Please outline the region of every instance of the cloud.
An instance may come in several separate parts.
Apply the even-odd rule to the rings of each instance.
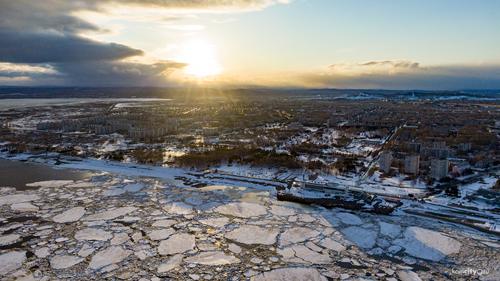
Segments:
[[[331,88],[367,88],[390,89],[427,89],[432,90],[483,89],[496,89],[500,88],[500,65],[461,65],[421,66],[421,64],[413,62],[379,62],[375,63],[365,63],[357,64],[352,68],[346,67],[342,68],[336,67],[330,67],[325,71],[310,72],[298,74],[294,77],[296,82],[295,86],[304,87]],[[342,69],[349,69],[343,73]],[[375,71],[372,67],[377,67]]]
[[[170,78],[171,73],[186,66],[181,63],[165,61],[152,64],[146,64],[116,61],[94,61],[92,62],[74,62],[56,63],[49,66],[41,66],[0,63],[0,82],[15,85],[49,85],[72,86],[164,86],[176,84],[177,82]]]
[[[55,75],[59,73],[51,66],[49,65],[36,65],[36,66],[24,64],[0,63],[0,77],[7,77],[26,76],[35,74],[36,75]]]
[[[402,60],[404,61],[372,61],[360,64],[360,66],[388,66],[396,68],[407,68],[414,69],[419,68],[420,63],[416,62],[406,61]]]
[[[49,33],[24,33],[9,31],[0,31],[1,44],[0,45],[0,60],[4,62],[19,63],[48,63],[65,62],[88,61],[111,60],[117,60],[133,56],[143,55],[142,51],[118,44],[112,43],[103,43],[73,35]]]
[[[422,70],[420,63],[406,60],[386,60],[384,61],[371,61],[362,63],[348,64],[333,64],[328,67],[330,72],[338,72],[344,74],[350,74],[357,75],[361,74],[378,73],[395,73]]]
[[[33,32],[48,32],[75,33],[85,31],[100,31],[101,29],[97,26],[72,15],[73,11],[81,9],[89,9],[94,10],[98,8],[93,1],[72,1],[50,0],[39,1],[25,0],[0,0],[0,27],[5,30],[13,30]]]
[[[164,61],[151,64],[147,64],[124,62],[115,62],[99,61],[97,62],[63,63],[55,64],[55,68],[60,72],[66,74],[65,83],[69,85],[88,86],[163,86],[174,83],[173,81],[168,79],[169,75],[174,71],[183,68],[186,64],[169,61]]]
[[[94,6],[96,4],[101,7],[111,4],[118,5],[124,5],[144,7],[160,8],[172,10],[186,10],[192,12],[235,12],[260,10],[273,5],[280,4],[287,4],[292,0],[95,0],[85,2],[93,2]]]
[[[173,71],[183,68],[185,64],[169,61],[160,61],[151,64],[135,63],[122,61],[130,57],[143,55],[143,51],[127,46],[111,42],[101,42],[84,37],[85,34],[108,31],[79,16],[80,12],[90,12],[109,15],[120,7],[126,7],[127,15],[131,13],[130,8],[151,10],[161,18],[163,23],[176,21],[187,17],[186,13],[180,15],[177,11],[193,13],[202,12],[214,13],[225,12],[238,12],[262,9],[269,6],[281,3],[288,3],[288,0],[77,0],[45,0],[41,1],[27,0],[0,0],[0,83],[56,84],[65,85],[144,85],[167,85],[174,82],[169,77]],[[185,30],[199,30],[204,26],[194,25],[170,24],[169,28]]]

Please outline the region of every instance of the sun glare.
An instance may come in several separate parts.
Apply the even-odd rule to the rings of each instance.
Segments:
[[[217,60],[215,46],[204,41],[200,40],[194,40],[188,42],[182,46],[180,60],[186,63],[185,73],[190,76],[198,78],[205,78],[215,76],[221,73],[222,69],[220,65]]]

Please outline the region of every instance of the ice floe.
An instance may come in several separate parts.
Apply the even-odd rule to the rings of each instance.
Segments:
[[[85,214],[85,208],[83,207],[76,207],[69,209],[60,214],[53,217],[52,219],[54,222],[61,223],[67,223],[77,221]]]
[[[179,233],[171,236],[166,240],[161,241],[158,247],[158,253],[161,255],[171,255],[185,252],[194,249],[195,245],[195,236],[190,234],[184,233]]]
[[[280,231],[272,228],[266,228],[258,226],[246,225],[242,226],[229,232],[225,236],[226,238],[240,243],[247,244],[258,244],[271,245],[276,242],[276,238]]]
[[[408,227],[404,233],[404,238],[395,242],[406,250],[405,252],[415,257],[436,261],[438,261],[449,255],[459,253],[461,246],[461,242],[437,232],[419,227]]]

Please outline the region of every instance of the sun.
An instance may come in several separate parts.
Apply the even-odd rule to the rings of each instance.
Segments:
[[[183,45],[181,49],[181,53],[179,57],[180,61],[185,62],[187,65],[184,70],[185,74],[197,78],[206,78],[216,76],[222,72],[222,68],[218,62],[215,47],[214,45],[202,40],[191,40]]]

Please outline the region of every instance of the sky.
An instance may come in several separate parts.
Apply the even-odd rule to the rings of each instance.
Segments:
[[[57,86],[149,86],[182,87],[188,86],[239,87],[358,88],[451,90],[462,89],[500,89],[500,0],[232,0],[43,0],[0,0],[0,85]]]

